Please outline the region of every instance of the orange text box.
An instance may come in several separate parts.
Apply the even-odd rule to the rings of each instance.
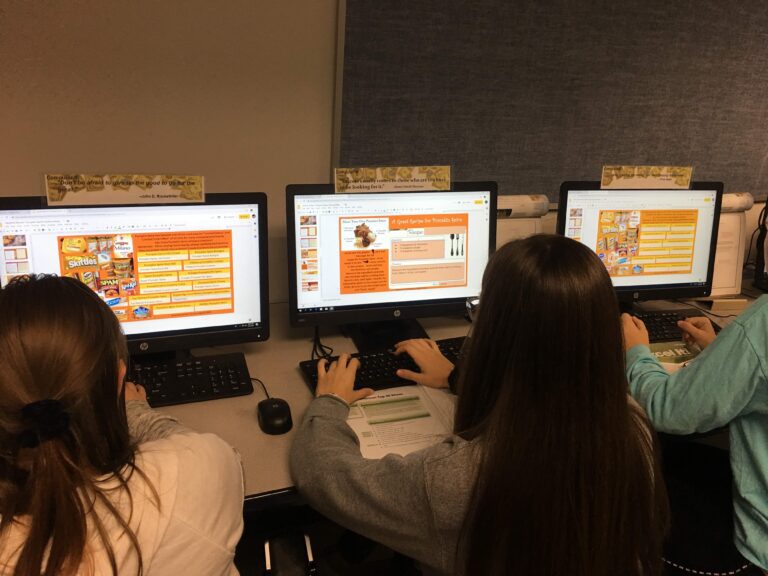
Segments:
[[[340,256],[340,293],[345,294],[351,294],[389,291],[388,277],[389,255],[388,250],[366,250],[364,251],[341,251]]]
[[[655,224],[667,224],[671,225],[678,224],[694,224],[697,222],[698,210],[643,210],[641,213],[641,220],[642,224],[654,225]],[[687,227],[684,229],[691,229]]]

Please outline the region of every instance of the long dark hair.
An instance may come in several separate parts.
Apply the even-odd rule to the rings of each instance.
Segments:
[[[608,576],[655,575],[661,573],[661,550],[667,519],[666,494],[653,447],[653,434],[640,412],[629,405],[619,306],[606,269],[594,253],[576,241],[554,235],[541,235],[508,243],[494,254],[485,272],[480,302],[463,373],[460,377],[455,432],[469,439],[476,438],[481,449],[478,476],[460,539],[459,558],[467,575]]]
[[[141,555],[136,537],[97,479],[106,476],[117,480],[118,489],[127,489],[127,481],[134,470],[134,449],[129,438],[123,391],[118,390],[119,362],[127,359],[126,344],[116,317],[99,297],[83,284],[71,278],[33,276],[16,278],[0,292],[0,468],[0,539],[20,516],[29,518],[26,537],[17,557],[15,575],[73,575],[87,558],[88,520],[92,523],[108,555],[113,574],[117,574],[117,562],[103,523],[93,509],[97,503],[110,512],[129,539],[138,557],[139,574],[142,570]],[[31,446],[21,440],[29,435],[29,425],[22,415],[24,406],[44,400],[53,400],[69,415],[69,425],[64,433]]]

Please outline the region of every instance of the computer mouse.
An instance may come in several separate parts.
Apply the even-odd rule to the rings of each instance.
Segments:
[[[261,401],[257,407],[257,414],[259,427],[265,434],[278,435],[288,432],[292,427],[292,419],[289,404],[283,399],[271,397]]]

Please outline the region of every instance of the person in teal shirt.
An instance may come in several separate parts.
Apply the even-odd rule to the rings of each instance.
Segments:
[[[734,524],[734,545],[744,557],[767,573],[768,567],[768,296],[763,296],[716,336],[709,320],[701,316],[678,322],[686,341],[697,344],[703,351],[684,367],[670,375],[650,352],[648,334],[642,321],[625,313],[622,317],[627,360],[627,373],[631,394],[645,410],[657,431],[675,434],[688,434],[705,432],[728,425],[730,437],[730,459],[733,478]]]

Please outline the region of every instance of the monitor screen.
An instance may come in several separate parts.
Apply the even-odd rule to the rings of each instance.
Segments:
[[[0,235],[3,241],[0,256],[0,282],[4,287],[15,275],[49,273],[77,278],[89,287],[107,303],[120,321],[132,352],[151,352],[208,345],[267,339],[268,333],[267,265],[266,258],[266,197],[259,193],[209,195],[205,204],[192,204],[47,208],[40,198],[0,198]]]
[[[496,183],[454,183],[452,191],[335,194],[330,185],[292,185],[287,188],[287,197],[291,323],[296,325],[344,324],[462,313],[467,297],[479,295],[484,269],[495,243]]]
[[[561,186],[557,226],[558,232],[581,242],[597,253],[608,271],[619,297],[623,300],[641,300],[706,296],[711,292],[717,235],[723,188],[722,183],[704,182],[694,184],[691,189],[646,189],[642,190],[600,189],[599,182],[566,182]]]

